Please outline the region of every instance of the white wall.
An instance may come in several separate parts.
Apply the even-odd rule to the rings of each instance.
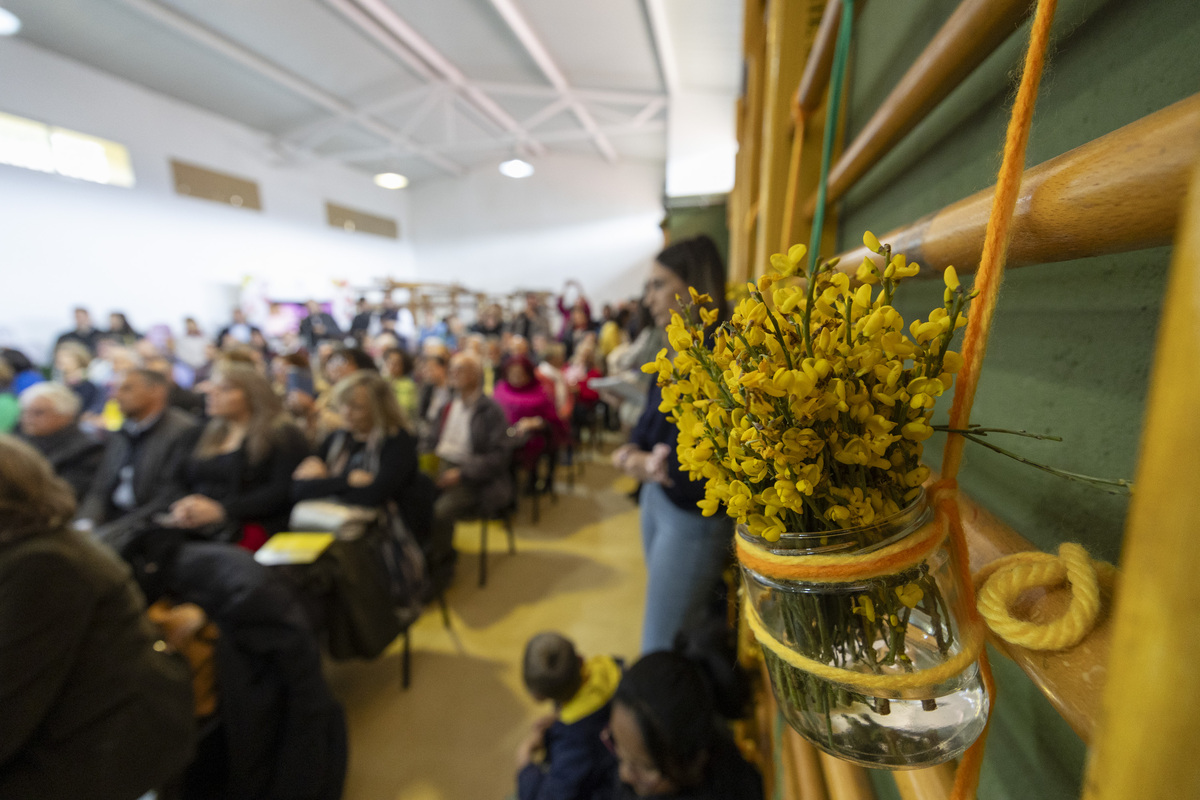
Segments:
[[[531,160],[537,171],[526,179],[505,178],[494,168],[476,170],[465,177],[427,182],[411,190],[412,241],[419,275],[430,280],[457,280],[484,291],[508,291],[519,288],[559,290],[568,277],[580,280],[590,298],[600,302],[638,296],[653,257],[662,248],[663,166],[658,162],[624,160],[612,165],[595,158],[551,154]]]
[[[728,93],[696,91],[679,91],[673,95],[668,112],[668,160],[666,172],[666,195],[672,197],[723,194],[732,191],[737,148],[735,99]]]
[[[325,200],[399,220],[403,238],[409,229],[406,195],[374,187],[369,176],[321,160],[290,164],[279,158],[263,134],[19,41],[0,38],[0,110],[119,142],[130,148],[137,185],[132,190],[109,187],[0,165],[0,343],[18,343],[40,358],[54,333],[70,326],[70,308],[78,303],[90,307],[101,323],[109,310],[123,309],[139,329],[163,321],[178,327],[181,315],[191,313],[214,325],[228,317],[228,299],[252,278],[254,291],[285,298],[335,297],[334,279],[366,286],[376,277],[408,278],[416,274],[409,242],[333,230],[325,223]],[[254,180],[258,183],[264,211],[256,212],[174,195],[168,163],[172,157]]]

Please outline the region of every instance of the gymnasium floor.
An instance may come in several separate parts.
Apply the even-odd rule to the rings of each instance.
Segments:
[[[346,708],[350,732],[350,760],[344,800],[480,800],[505,797],[514,790],[514,752],[534,719],[551,709],[533,704],[521,684],[519,661],[525,641],[540,630],[557,630],[572,638],[583,655],[605,652],[630,658],[636,657],[644,598],[644,573],[636,507],[627,495],[634,485],[609,466],[607,454],[584,454],[585,468],[572,489],[561,478],[557,504],[543,499],[539,523],[532,525],[530,500],[523,498],[515,522],[518,554],[509,556],[502,526],[489,525],[488,584],[478,588],[479,523],[460,524],[455,535],[460,554],[458,575],[448,595],[452,626],[447,632],[437,607],[430,608],[412,630],[412,685],[406,692],[400,688],[400,657],[396,646],[374,662],[329,663],[329,681]]]

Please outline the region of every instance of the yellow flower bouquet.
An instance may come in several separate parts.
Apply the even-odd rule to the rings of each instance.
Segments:
[[[933,535],[922,486],[930,475],[921,458],[936,400],[950,389],[963,358],[949,348],[973,295],[961,286],[953,268],[945,269],[943,305],[908,325],[891,303],[901,282],[920,270],[867,232],[863,240],[882,260],[864,259],[853,280],[830,263],[813,261],[807,270],[804,244],[771,258],[775,273],[752,283],[727,322],[717,326],[711,298],[694,292],[667,328],[669,344],[644,370],[658,375],[665,410],[679,427],[677,457],[692,479],[705,481],[704,515],[725,512],[737,520],[749,619],[763,647],[773,686],[786,717],[796,729],[828,752],[874,766],[917,767],[953,758],[974,740],[986,719],[987,699],[959,631],[959,584],[945,543]],[[817,556],[823,565],[873,552],[892,560],[884,573],[848,580],[828,571],[786,580],[788,558]],[[889,554],[927,540],[918,558],[898,559]]]

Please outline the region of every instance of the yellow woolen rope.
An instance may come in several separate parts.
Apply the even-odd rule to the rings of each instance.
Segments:
[[[1093,562],[1081,545],[1064,542],[1056,555],[1038,552],[1017,553],[994,561],[974,577],[978,586],[977,607],[994,633],[1007,642],[1032,650],[1061,650],[1075,646],[1093,629],[1101,608],[1098,573],[1114,573],[1116,568],[1102,562]],[[1068,609],[1057,619],[1044,625],[1014,618],[1010,611],[1011,606],[1023,591],[1039,587],[1049,587],[1061,584],[1065,579],[1071,586],[1072,598]]]
[[[746,603],[746,618],[759,643],[790,666],[828,681],[841,684],[866,694],[872,694],[877,691],[898,692],[904,689],[929,687],[943,682],[960,673],[978,658],[983,645],[983,637],[978,626],[969,626],[962,637],[962,651],[935,667],[905,673],[869,674],[828,665],[803,656],[772,635],[750,603]]]

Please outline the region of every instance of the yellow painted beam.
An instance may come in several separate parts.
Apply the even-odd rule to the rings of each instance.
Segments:
[[[1200,606],[1200,551],[1195,538],[1200,513],[1200,428],[1195,424],[1200,386],[1195,367],[1200,361],[1200,169],[1192,168],[1187,202],[1176,239],[1152,376],[1139,465],[1123,549],[1108,680],[1103,696],[1100,734],[1090,757],[1083,797],[1087,800],[1126,800],[1130,798],[1200,798],[1200,760],[1195,756],[1197,700],[1200,696],[1200,640],[1196,631],[1196,611]]]

